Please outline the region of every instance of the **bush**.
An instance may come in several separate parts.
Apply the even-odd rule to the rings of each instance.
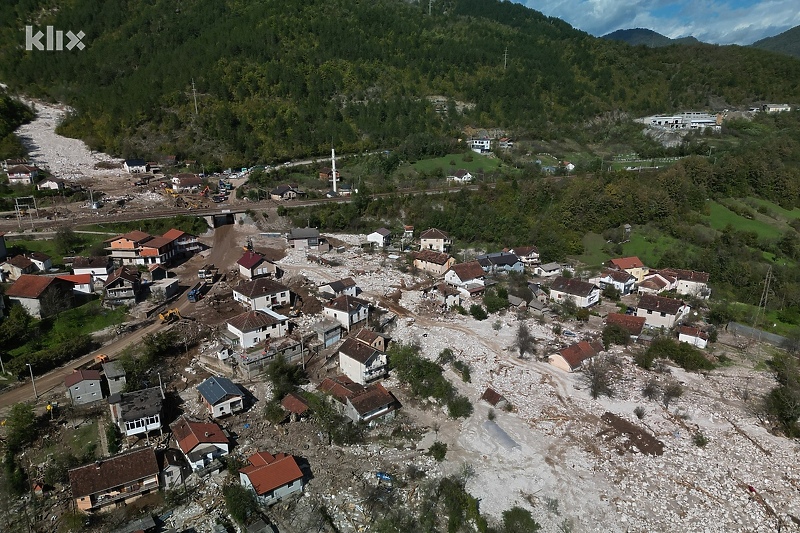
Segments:
[[[466,396],[457,395],[447,402],[448,414],[452,419],[461,418],[467,418],[473,413],[473,407],[469,400]]]
[[[588,322],[589,316],[590,316],[590,312],[588,308],[581,308],[576,311],[575,316],[578,321],[587,322]]]
[[[502,513],[503,529],[503,533],[534,533],[540,530],[541,526],[535,521],[529,511],[520,507],[516,506]]]
[[[684,394],[684,389],[682,385],[676,381],[671,381],[663,388],[662,395],[662,399],[665,408],[668,408],[672,400],[680,397]]]
[[[698,431],[693,437],[693,443],[697,446],[702,448],[703,447],[709,442],[707,437],[701,432]]]
[[[473,304],[470,308],[470,312],[471,316],[477,320],[481,321],[487,319],[488,315],[486,311],[483,307],[478,304]]]
[[[457,372],[461,374],[462,381],[467,382],[471,382],[471,374],[469,365],[461,361],[457,360],[453,362],[453,367]]]
[[[651,370],[655,359],[655,355],[648,350],[643,350],[645,351],[640,351],[634,354],[634,360],[637,365],[642,368],[646,370]]]
[[[626,346],[630,341],[630,336],[629,331],[617,324],[607,324],[603,330],[602,334],[603,346],[607,349],[612,345],[619,345]]]
[[[611,300],[615,301],[619,301],[621,296],[619,289],[618,289],[612,285],[607,285],[605,289],[602,292],[602,296]]]
[[[447,451],[447,444],[439,441],[435,441],[430,447],[428,451],[429,455],[433,457],[436,461],[441,462],[445,459]]]
[[[121,446],[121,436],[120,432],[118,428],[115,424],[108,424],[105,429],[108,450],[109,454],[113,455],[119,453]]]
[[[508,305],[507,291],[498,289],[497,291],[491,289],[487,289],[484,294],[483,301],[484,304],[488,313],[495,313],[507,307]]]
[[[635,417],[636,416],[639,420],[643,419],[646,414],[646,409],[642,406],[637,406],[634,410]]]
[[[258,504],[252,491],[241,486],[237,483],[229,484],[223,488],[223,494],[228,513],[238,524],[245,525],[250,517],[258,514]]]
[[[654,358],[668,358],[683,368],[688,371],[707,370],[712,370],[715,366],[700,350],[686,343],[680,342],[670,338],[664,337],[655,338],[646,352]]]

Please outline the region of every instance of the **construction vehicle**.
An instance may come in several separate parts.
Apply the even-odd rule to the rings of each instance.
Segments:
[[[198,270],[198,278],[202,280],[210,280],[213,284],[213,281],[217,275],[218,271],[214,264],[206,264]]]
[[[207,184],[206,187],[199,193],[201,197],[207,197],[210,191],[210,188]]]
[[[198,282],[188,291],[187,296],[188,302],[195,303],[201,299],[203,295],[202,293],[204,285],[204,282]]]
[[[159,314],[159,318],[162,324],[167,324],[173,322],[182,318],[182,317],[178,308],[173,308]]]
[[[234,189],[234,187],[230,182],[223,179],[219,179],[218,187],[219,191],[232,190]]]
[[[251,237],[247,237],[246,244],[247,245],[243,246],[243,250],[246,251],[253,252],[254,250],[252,239]]]
[[[178,198],[179,194],[170,187],[165,187],[163,190],[164,193],[169,196],[173,198]]]

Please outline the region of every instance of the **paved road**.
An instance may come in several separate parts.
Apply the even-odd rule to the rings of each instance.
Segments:
[[[98,354],[108,355],[112,360],[129,346],[139,344],[145,335],[163,330],[164,328],[156,316],[154,322],[146,322],[144,326],[128,334],[123,335],[116,340],[96,351],[71,361],[63,366],[35,378],[37,392],[39,396],[39,403],[44,403],[51,398],[62,402],[66,401],[65,392],[63,386],[64,378],[72,372],[74,368],[91,361]],[[0,394],[0,414],[16,403],[30,401],[34,399],[32,383],[28,382]],[[230,235],[234,226],[225,226],[215,231],[214,240],[214,250],[229,251],[237,247]],[[171,307],[177,307],[184,314],[193,307],[184,293]]]

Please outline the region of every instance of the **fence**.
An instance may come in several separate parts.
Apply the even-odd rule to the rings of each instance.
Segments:
[[[759,339],[779,347],[783,347],[788,339],[782,336],[753,328],[745,325],[734,322],[729,322],[727,326],[727,330],[735,334],[740,334],[755,339]]]

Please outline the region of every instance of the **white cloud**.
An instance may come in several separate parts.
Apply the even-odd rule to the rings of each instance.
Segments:
[[[715,2],[698,2],[691,0],[633,0],[629,2],[617,0],[514,0],[547,15],[560,18],[577,28],[597,36],[602,36],[615,30],[641,27],[651,29],[672,38],[693,35],[702,41],[720,44],[749,44],[762,38],[775,35],[800,24],[800,12],[796,0],[722,0]]]

